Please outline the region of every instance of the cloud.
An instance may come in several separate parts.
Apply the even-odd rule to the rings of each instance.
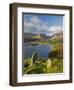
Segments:
[[[62,32],[62,27],[60,26],[51,26],[50,28],[49,26],[49,30],[48,28],[49,32],[51,32],[51,34],[59,33]]]
[[[49,27],[49,30],[53,32],[58,32],[62,31],[62,28],[59,26],[51,26],[53,27]]]
[[[62,27],[60,26],[50,26],[52,27],[48,26],[49,25],[45,22],[44,22],[36,16],[32,16],[30,19],[30,21],[25,20],[24,23],[24,32],[30,33],[41,34],[39,33],[44,33],[48,35],[52,35],[56,33],[58,33],[62,31]]]
[[[31,18],[31,22],[37,24],[41,23],[41,21],[38,17],[34,16]]]

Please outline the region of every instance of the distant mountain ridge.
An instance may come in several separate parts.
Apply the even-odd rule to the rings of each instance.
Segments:
[[[34,38],[35,37],[40,38],[40,35],[38,34],[28,33],[24,33],[24,38]]]
[[[24,33],[24,41],[30,41],[41,40],[39,41],[44,40],[48,40],[60,38],[63,38],[63,32],[59,32],[61,33],[55,33],[54,35],[50,36],[47,35],[42,33],[40,34],[27,33]]]
[[[51,36],[51,39],[63,38],[63,32],[59,32],[61,33],[55,33],[55,34]]]
[[[42,33],[38,34],[28,33],[24,33],[24,38],[48,38],[52,36],[47,36],[47,35]]]

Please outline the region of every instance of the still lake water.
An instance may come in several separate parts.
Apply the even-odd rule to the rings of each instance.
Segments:
[[[51,52],[53,48],[52,47],[51,45],[35,45],[35,46],[24,44],[24,58],[26,59],[30,57],[32,57],[33,52],[37,52],[39,57],[46,58],[48,58],[49,53]]]

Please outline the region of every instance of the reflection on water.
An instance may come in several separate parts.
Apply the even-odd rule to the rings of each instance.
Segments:
[[[52,51],[52,46],[50,45],[35,45],[33,46],[27,43],[28,44],[24,44],[24,57],[25,59],[31,57],[33,53],[33,52],[37,52],[39,57],[48,58],[48,54]]]

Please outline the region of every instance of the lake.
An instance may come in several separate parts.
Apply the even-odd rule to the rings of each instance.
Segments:
[[[52,47],[51,45],[36,45],[34,46],[26,44],[24,46],[24,58],[26,59],[30,57],[32,57],[33,52],[37,52],[38,53],[38,57],[47,58],[48,58],[49,53],[51,52],[53,48]]]

